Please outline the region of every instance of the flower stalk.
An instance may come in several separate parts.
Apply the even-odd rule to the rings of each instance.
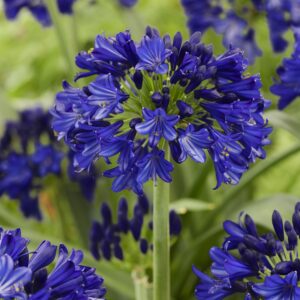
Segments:
[[[153,266],[153,300],[170,300],[170,247],[169,224],[169,212],[170,190],[170,184],[159,179],[153,186],[153,219],[154,223],[153,234],[153,244],[154,248]],[[169,162],[170,158],[170,154],[166,146],[165,157]]]
[[[144,272],[140,270],[136,270],[132,273],[133,283],[134,281],[135,295],[135,299],[138,300],[153,300],[153,286],[148,282],[148,278],[144,273]]]
[[[67,74],[74,74],[75,70],[75,67],[73,61],[73,52],[71,55],[71,51],[69,51],[68,45],[65,36],[62,24],[59,14],[57,10],[56,4],[54,1],[50,0],[46,0],[47,7],[49,11],[57,36],[59,45],[61,49],[61,51],[65,59],[67,65],[68,71],[67,69]]]

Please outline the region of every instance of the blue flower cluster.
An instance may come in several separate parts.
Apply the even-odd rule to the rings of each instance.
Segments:
[[[207,29],[212,28],[218,33],[223,35],[223,43],[226,48],[230,45],[240,48],[244,50],[251,64],[254,63],[256,57],[262,55],[262,51],[258,47],[255,40],[255,32],[251,25],[255,20],[255,16],[260,15],[266,16],[269,28],[271,44],[275,52],[281,52],[285,50],[288,44],[283,35],[289,29],[293,26],[298,26],[300,19],[300,3],[296,0],[277,1],[271,0],[256,0],[248,1],[248,3],[232,0],[222,6],[220,1],[202,0],[203,1],[193,0],[181,0],[184,9],[188,18],[188,23],[191,33],[198,31],[204,33]]]
[[[7,19],[12,20],[16,19],[20,11],[25,8],[31,12],[31,13],[42,26],[51,26],[52,22],[51,17],[46,4],[44,0],[4,0],[4,9]],[[56,0],[58,9],[60,13],[65,14],[71,14],[73,13],[72,9],[73,5],[76,0]]]
[[[273,94],[280,96],[278,104],[278,109],[284,109],[292,102],[298,97],[300,96],[300,37],[299,33],[295,33],[295,48],[291,58],[283,60],[283,65],[278,68],[277,71],[279,77],[279,81],[274,84],[270,89]]]
[[[22,211],[26,217],[34,217],[41,220],[41,214],[38,203],[38,193],[41,188],[41,179],[49,174],[60,174],[61,170],[60,165],[64,154],[54,147],[55,142],[55,138],[51,131],[50,124],[50,116],[40,108],[21,111],[19,115],[19,120],[7,122],[5,130],[0,142],[0,196],[5,194],[12,199],[19,199],[20,205]],[[43,138],[48,140],[46,145],[42,143]]]
[[[124,7],[130,8],[134,6],[139,1],[137,0],[119,0],[119,4]]]
[[[6,231],[0,228],[0,298],[3,299],[56,300],[83,300],[96,299],[103,300],[107,290],[103,286],[103,279],[95,273],[95,269],[81,264],[83,257],[82,251],[73,249],[70,253],[65,245],[62,244],[58,247],[52,244],[48,241],[43,241],[34,252],[30,252],[27,247],[30,241],[22,237],[20,229]]]
[[[0,196],[5,194],[12,199],[18,199],[20,202],[20,208],[25,216],[41,219],[41,213],[39,208],[38,195],[43,186],[42,180],[49,174],[53,174],[57,176],[61,176],[61,162],[65,155],[61,150],[53,134],[50,124],[50,115],[39,108],[21,111],[19,115],[19,120],[7,122],[3,135],[0,140]],[[95,173],[76,173],[71,162],[68,172],[71,179],[79,184],[82,192],[87,200],[93,200],[97,177]],[[70,159],[72,159],[72,153],[70,152]]]
[[[272,221],[275,233],[271,232],[260,234],[257,229],[253,219],[247,214],[237,223],[228,220],[224,222],[224,229],[229,235],[225,240],[222,248],[213,247],[210,251],[210,255],[213,262],[211,266],[212,278],[198,270],[194,266],[194,272],[199,278],[201,282],[195,289],[195,295],[197,299],[222,299],[236,294],[248,300],[253,299],[264,299],[269,300],[280,299],[293,300],[300,299],[299,274],[300,276],[300,261],[298,255],[298,251],[300,235],[300,203],[297,203],[292,218],[292,222],[288,221],[283,222],[282,218],[279,212],[275,210],[272,216]]]
[[[237,184],[251,162],[258,158],[265,158],[264,146],[269,143],[268,136],[271,131],[263,117],[263,113],[268,103],[260,93],[261,81],[259,76],[242,75],[248,66],[241,50],[232,48],[215,58],[212,48],[201,43],[199,33],[194,34],[189,41],[183,42],[181,34],[177,33],[173,39],[168,35],[161,37],[155,29],[147,28],[146,33],[139,44],[133,41],[128,31],[122,32],[115,37],[107,38],[102,35],[97,36],[94,49],[89,52],[81,52],[76,58],[77,66],[87,71],[77,74],[76,79],[96,75],[87,87],[75,88],[64,81],[63,91],[57,94],[55,106],[52,111],[53,119],[53,128],[75,153],[74,164],[78,170],[89,169],[97,159],[102,158],[108,163],[117,155],[117,166],[104,172],[105,176],[115,178],[112,187],[116,193],[128,188],[141,195],[143,184],[150,179],[156,181],[159,177],[166,182],[170,182],[173,165],[166,156],[166,151],[170,151],[175,162],[182,163],[189,157],[199,163],[204,163],[208,153],[213,161],[215,167],[218,187],[223,183]]]
[[[123,7],[126,8],[131,8],[137,4],[138,0],[117,0],[118,4]],[[95,4],[97,0],[90,0],[91,5],[92,4]]]
[[[287,48],[288,43],[284,36],[287,31],[293,27],[300,25],[300,1],[296,0],[277,1],[271,0],[262,1],[252,0],[256,8],[261,12],[265,13],[267,20],[269,28],[270,38],[274,52],[282,52]]]
[[[122,261],[124,258],[124,253],[122,243],[124,246],[124,240],[129,238],[129,233],[134,241],[139,243],[139,252],[145,255],[149,249],[152,249],[151,236],[153,225],[151,218],[149,201],[145,195],[139,195],[136,203],[133,208],[133,212],[131,218],[129,215],[129,209],[127,200],[123,198],[119,201],[117,215],[117,219],[114,224],[113,219],[112,212],[108,204],[104,202],[101,207],[102,222],[94,221],[90,233],[90,249],[93,256],[98,260],[102,257],[107,260],[111,260],[112,256]],[[170,236],[179,236],[181,229],[181,222],[179,217],[173,209],[170,213]],[[130,247],[131,255],[133,251],[132,247]],[[147,226],[143,225],[148,222]]]

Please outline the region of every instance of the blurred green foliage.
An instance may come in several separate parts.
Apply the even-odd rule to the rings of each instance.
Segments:
[[[197,165],[190,161],[178,167],[175,172],[175,179],[172,185],[172,199],[182,201],[171,205],[183,213],[183,232],[172,249],[172,282],[174,299],[191,299],[196,280],[191,271],[192,263],[203,270],[209,267],[208,249],[213,245],[220,245],[223,236],[221,231],[222,221],[227,218],[237,218],[239,211],[251,212],[255,220],[266,227],[265,219],[269,219],[274,208],[283,211],[288,216],[296,200],[300,198],[300,100],[291,105],[283,114],[276,111],[277,98],[269,93],[269,88],[276,76],[276,70],[283,58],[292,52],[292,45],[285,54],[275,55],[272,51],[264,18],[256,16],[252,21],[256,30],[259,45],[263,51],[263,56],[249,69],[249,73],[260,73],[262,77],[264,96],[273,102],[268,116],[275,132],[271,135],[272,145],[267,147],[268,158],[253,165],[241,181],[239,187],[223,186],[217,191],[213,190],[215,183],[214,173],[210,164]],[[15,117],[15,111],[31,106],[39,105],[47,108],[52,105],[55,93],[59,90],[62,80],[70,77],[71,73],[63,57],[53,28],[43,28],[24,10],[16,22],[8,22],[2,12],[0,16],[0,92],[1,109],[0,120],[2,126],[7,119]],[[110,191],[110,180],[100,178],[95,203],[89,204],[81,197],[78,187],[68,182],[67,178],[53,178],[48,178],[47,188],[41,195],[44,219],[41,223],[23,218],[15,202],[4,199],[0,202],[0,225],[10,227],[22,227],[25,236],[32,238],[35,244],[46,238],[58,243],[63,241],[77,247],[87,248],[87,238],[90,220],[98,217],[99,203],[108,199],[112,208],[117,208],[117,200],[123,195],[133,200],[135,196],[130,193],[115,194]],[[100,33],[112,35],[125,29],[130,29],[135,37],[142,36],[145,26],[150,25],[156,27],[163,33],[173,34],[180,30],[187,39],[188,31],[185,26],[186,20],[179,0],[140,0],[137,6],[130,10],[126,10],[117,6],[117,0],[98,0],[96,5],[88,5],[86,0],[77,0],[75,19],[64,17],[62,22],[66,39],[75,46],[73,55],[81,49],[87,50],[92,47],[95,36]],[[109,292],[108,299],[133,299],[133,291],[130,271],[120,271],[122,264],[96,263],[86,251],[88,263],[97,266],[99,273],[105,277]],[[204,35],[204,41],[213,45],[217,54],[224,50],[220,38],[211,30]],[[79,34],[77,46],[72,38],[74,32]],[[147,194],[151,197],[151,184],[146,186]],[[291,42],[293,37],[288,32],[288,37]]]

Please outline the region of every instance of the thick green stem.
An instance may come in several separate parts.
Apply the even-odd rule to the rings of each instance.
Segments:
[[[153,222],[154,226],[153,233],[154,254],[153,263],[153,285],[154,289],[153,300],[170,300],[170,247],[169,224],[169,212],[170,190],[170,184],[163,181],[159,179],[153,188]],[[169,162],[170,158],[170,155],[168,150],[166,150],[166,158]]]
[[[61,20],[60,19],[59,13],[56,6],[56,1],[50,0],[46,0],[48,10],[49,10],[52,20],[57,36],[60,48],[65,59],[68,69],[67,73],[72,75],[73,76],[75,72],[75,67],[71,53],[71,51],[69,51],[68,46],[67,40],[65,36]]]

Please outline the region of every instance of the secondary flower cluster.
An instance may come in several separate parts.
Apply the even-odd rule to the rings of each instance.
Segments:
[[[270,0],[254,0],[241,3],[240,1],[230,0],[222,6],[220,1],[202,0],[203,1],[193,0],[181,0],[184,9],[188,18],[188,25],[192,33],[198,31],[205,32],[208,28],[212,28],[218,33],[223,35],[223,42],[226,47],[230,45],[243,49],[246,53],[249,59],[250,63],[254,63],[256,57],[262,54],[255,41],[255,30],[250,26],[257,16],[261,15],[266,16],[269,28],[271,44],[275,52],[281,52],[285,50],[288,44],[283,35],[289,29],[293,26],[298,26],[300,19],[299,9],[300,5],[299,1],[295,0],[278,1]]]
[[[255,299],[264,299],[268,300],[277,299],[285,299],[294,300],[299,299],[300,295],[299,278],[300,263],[298,250],[300,234],[300,203],[297,203],[292,217],[292,222],[288,221],[283,222],[282,218],[279,212],[275,210],[272,216],[272,221],[275,233],[271,232],[260,234],[257,230],[256,226],[252,218],[247,214],[237,223],[228,220],[224,222],[224,229],[229,235],[225,240],[222,248],[213,247],[210,251],[210,255],[213,262],[211,266],[211,270],[213,277],[211,277],[194,268],[194,272],[199,278],[201,282],[195,289],[195,295],[197,299],[223,299],[235,294],[240,295],[244,295],[246,300]]]
[[[20,11],[25,8],[30,11],[32,15],[36,18],[39,23],[44,26],[48,26],[52,25],[52,20],[45,1],[43,0],[4,0],[4,9],[6,16],[10,21],[16,19]],[[57,6],[60,13],[65,14],[72,14],[73,12],[72,8],[76,0],[56,0]]]
[[[279,81],[274,84],[271,88],[271,92],[280,97],[278,105],[279,110],[285,108],[298,97],[300,96],[300,37],[299,33],[295,32],[295,45],[294,52],[291,58],[285,59],[283,61],[283,65],[278,68],[277,71],[279,77]]]
[[[65,81],[63,85],[64,91],[57,94],[56,104],[52,111],[53,119],[53,128],[75,153],[74,163],[78,170],[89,169],[97,159],[102,157],[108,163],[117,154],[117,166],[104,172],[105,176],[115,178],[112,187],[116,192],[129,188],[141,195],[143,183],[151,179],[155,181],[159,178],[169,183],[172,179],[171,174],[173,165],[165,154],[170,151],[175,162],[182,163],[189,157],[199,163],[205,163],[207,153],[214,162],[218,187],[223,183],[237,184],[248,167],[258,157],[265,158],[263,146],[269,143],[267,138],[271,130],[263,118],[263,113],[268,103],[260,93],[261,81],[259,76],[243,75],[248,65],[241,50],[232,48],[215,58],[212,48],[201,43],[199,33],[194,34],[189,41],[183,42],[181,34],[177,33],[173,39],[168,35],[161,37],[155,29],[147,28],[146,34],[138,44],[133,41],[128,30],[110,38],[100,35],[95,39],[95,47],[89,52],[81,52],[76,58],[77,66],[87,71],[77,74],[76,79],[96,75],[90,83],[82,88],[74,88]]]
[[[129,215],[129,209],[127,200],[123,197],[119,202],[118,206],[117,219],[115,223],[113,220],[112,212],[108,204],[104,202],[101,207],[102,222],[94,221],[91,229],[90,238],[90,246],[91,252],[98,261],[102,257],[107,260],[110,260],[113,256],[120,260],[124,260],[124,253],[123,246],[126,246],[126,240],[128,245],[128,240],[132,240],[139,243],[139,252],[143,254],[147,254],[148,250],[152,249],[151,238],[151,233],[153,225],[151,218],[149,201],[145,195],[140,195],[138,198],[136,203],[133,208],[133,212],[131,218]],[[170,236],[178,236],[181,230],[181,222],[179,217],[173,209],[170,213]],[[133,247],[126,247],[130,249],[131,256],[133,252]],[[144,226],[145,222],[149,225]]]
[[[52,25],[52,21],[51,16],[47,7],[47,4],[45,0],[4,0],[4,11],[7,19],[11,20],[15,20],[18,16],[21,10],[25,8],[30,11],[33,16],[42,26],[46,27]],[[60,13],[69,15],[73,14],[73,6],[76,0],[52,0],[56,1],[57,7]],[[129,8],[133,7],[137,2],[139,0],[118,0],[119,4],[124,7]],[[91,1],[92,4],[96,1]]]
[[[30,241],[22,237],[20,229],[4,231],[1,227],[0,230],[0,299],[6,299],[53,300],[57,299],[62,300],[74,299],[73,300],[103,299],[106,293],[106,289],[102,285],[104,280],[95,273],[95,269],[81,264],[83,257],[82,251],[73,249],[70,253],[65,245],[62,244],[58,247],[52,244],[48,241],[43,241],[34,252],[30,252],[27,247]]]
[[[26,217],[34,217],[41,220],[41,214],[38,201],[38,195],[43,186],[42,179],[50,174],[61,175],[61,163],[64,155],[54,137],[50,124],[50,115],[39,108],[21,111],[19,115],[19,120],[7,122],[4,133],[0,140],[0,196],[5,194],[12,199],[18,199],[20,202],[20,208]],[[97,177],[94,173],[90,174],[84,173],[77,174],[71,162],[68,170],[69,178],[78,183],[85,198],[92,201]],[[72,159],[72,153],[70,152],[70,159]]]
[[[139,0],[119,0],[119,4],[125,7],[129,7],[128,8],[135,6],[138,1]]]
[[[59,151],[52,145],[54,142],[54,136],[49,125],[50,120],[49,115],[38,108],[38,109],[27,110],[20,112],[18,121],[7,122],[5,131],[0,141],[0,195],[6,194],[12,199],[19,199],[21,209],[25,216],[41,219],[41,215],[38,203],[38,192],[41,187],[39,179],[51,174],[59,174],[61,161],[63,157],[63,153]],[[46,137],[49,142],[45,145],[41,143],[42,137]]]

